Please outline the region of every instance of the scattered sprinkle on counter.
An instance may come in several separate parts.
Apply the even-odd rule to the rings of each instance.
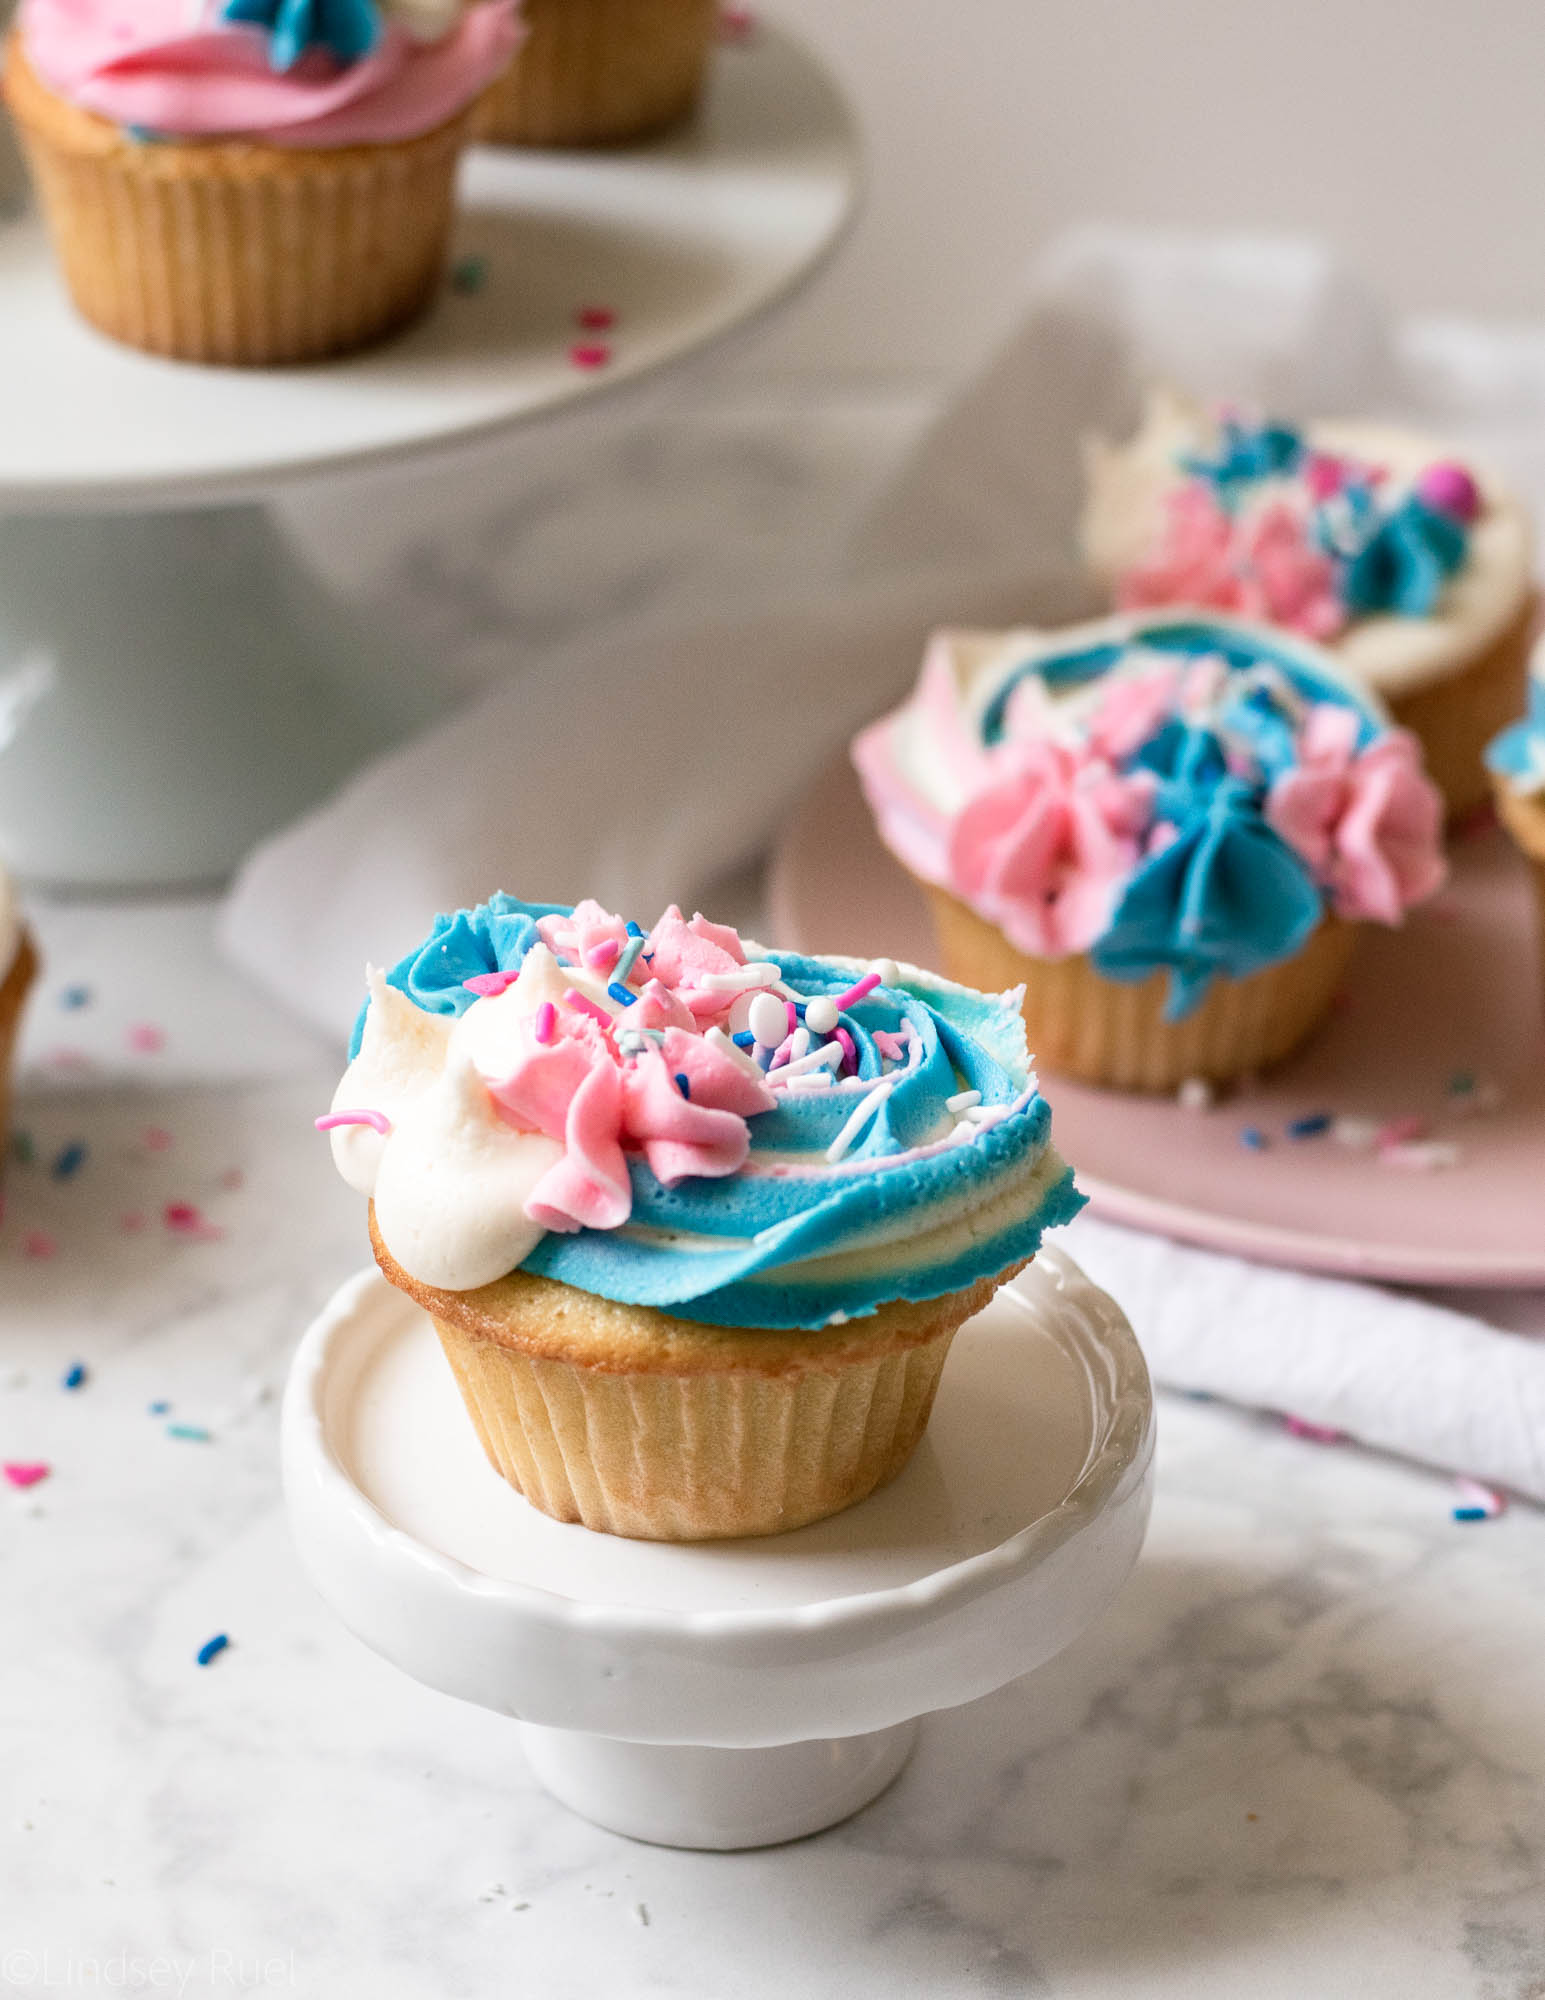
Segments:
[[[1262,1152],[1269,1149],[1271,1143],[1269,1137],[1261,1128],[1252,1125],[1242,1128],[1239,1136],[1241,1145],[1249,1151]]]
[[[71,1179],[85,1163],[88,1157],[88,1148],[84,1140],[76,1139],[66,1143],[55,1157],[50,1169],[53,1178],[61,1181]]]
[[[581,305],[574,314],[576,325],[586,331],[608,331],[615,325],[617,315],[612,308],[597,304]]]
[[[204,1426],[186,1422],[173,1422],[166,1425],[166,1433],[170,1438],[196,1442],[213,1442],[213,1433]]]
[[[23,1239],[22,1247],[24,1256],[34,1259],[48,1259],[56,1255],[59,1247],[56,1239],[46,1231],[35,1229],[28,1232]]]
[[[155,1024],[142,1022],[130,1026],[126,1032],[126,1042],[132,1052],[142,1054],[157,1054],[163,1051],[166,1045],[166,1035],[164,1030]]]
[[[1186,1079],[1180,1086],[1177,1095],[1177,1101],[1181,1109],[1191,1112],[1204,1112],[1212,1109],[1216,1101],[1216,1090],[1208,1078],[1198,1076]]]
[[[1332,1114],[1328,1112],[1315,1112],[1290,1120],[1286,1127],[1287,1136],[1293,1140],[1307,1140],[1329,1132],[1334,1122]]]
[[[0,1468],[6,1481],[15,1489],[24,1490],[35,1486],[48,1477],[51,1471],[50,1465],[45,1462],[11,1462],[7,1461]]]
[[[76,984],[64,988],[59,997],[59,1004],[65,1011],[77,1011],[89,1005],[93,996],[90,988],[84,985]]]
[[[148,1411],[152,1416],[163,1417],[169,1414],[173,1406],[170,1401],[163,1399],[158,1399],[148,1404]]]
[[[76,1391],[84,1385],[88,1378],[88,1370],[82,1362],[77,1361],[70,1366],[61,1379],[61,1386],[68,1391]]]
[[[142,1143],[147,1150],[155,1152],[169,1149],[173,1143],[172,1134],[164,1128],[153,1126],[146,1128],[142,1136]]]
[[[1306,1441],[1322,1444],[1333,1444],[1343,1442],[1345,1434],[1331,1426],[1321,1425],[1293,1415],[1288,1415],[1283,1418],[1284,1429],[1291,1435]]]
[[[485,257],[473,254],[462,257],[453,264],[450,277],[451,291],[460,296],[474,296],[485,288],[488,276],[488,263]]]
[[[1507,1496],[1497,1489],[1466,1476],[1462,1476],[1455,1481],[1459,1501],[1452,1509],[1452,1517],[1456,1523],[1471,1523],[1494,1519],[1507,1510]]]
[[[569,359],[572,365],[580,370],[593,371],[606,367],[612,360],[612,348],[604,343],[576,343],[569,348]]]
[[[226,1633],[218,1633],[204,1642],[195,1655],[196,1663],[199,1667],[207,1667],[225,1651],[229,1648],[231,1641]]]

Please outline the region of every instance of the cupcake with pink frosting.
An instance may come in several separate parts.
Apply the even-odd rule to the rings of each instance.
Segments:
[[[382,337],[424,311],[438,288],[452,218],[455,172],[478,98],[506,66],[518,42],[517,0],[174,0],[23,0],[7,52],[4,89],[74,302],[85,317],[117,340],[175,358],[235,364],[294,363],[343,352]]]
[[[1022,985],[1030,1043],[1043,1067],[1114,1087],[1166,1091],[1195,1076],[1223,1082],[1287,1056],[1330,1009],[1361,922],[1393,923],[1442,882],[1442,800],[1423,770],[1419,745],[1317,647],[1263,627],[1208,613],[1151,612],[1051,633],[939,634],[931,643],[914,696],[857,738],[853,755],[883,838],[928,891],[949,976],[992,989]]]

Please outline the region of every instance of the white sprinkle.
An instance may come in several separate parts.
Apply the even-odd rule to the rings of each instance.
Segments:
[[[1378,1120],[1352,1117],[1336,1117],[1331,1125],[1331,1136],[1335,1142],[1351,1150],[1370,1151],[1376,1146],[1381,1126]]]
[[[1377,1157],[1381,1165],[1417,1171],[1435,1171],[1456,1166],[1461,1156],[1461,1150],[1457,1145],[1439,1141],[1398,1143],[1380,1148]]]
[[[838,1025],[840,1016],[834,1001],[830,996],[818,996],[807,1003],[804,1017],[806,1026],[815,1034],[828,1035],[834,1032]]]
[[[1177,1100],[1180,1108],[1189,1112],[1205,1112],[1213,1108],[1216,1101],[1216,1091],[1210,1080],[1199,1075],[1185,1079],[1178,1089]]]
[[[782,1087],[789,1094],[805,1093],[817,1089],[829,1089],[833,1087],[833,1079],[829,1070],[823,1068],[795,1075]],[[785,1070],[771,1073],[773,1082],[785,1075]]]
[[[634,1905],[634,1915],[637,1922],[643,1927],[650,1927],[650,1915],[646,1904],[640,1902]]]
[[[776,1085],[780,1079],[789,1080],[806,1075],[818,1067],[833,1070],[839,1067],[844,1057],[844,1052],[840,1044],[832,1043],[798,1057],[768,1073],[767,1080]]]
[[[890,1093],[893,1079],[887,1076],[875,1083],[867,1092],[828,1147],[825,1156],[829,1164],[836,1164],[843,1159],[862,1130],[879,1110]]]
[[[849,1323],[849,1316],[845,1311],[839,1310],[830,1315],[825,1323],[828,1326],[840,1326]]]
[[[751,999],[748,1020],[749,1028],[757,1043],[762,1047],[776,1049],[788,1035],[787,1006],[763,989]]]
[[[878,975],[883,986],[893,987],[897,984],[899,977],[899,969],[895,960],[888,958],[881,958],[871,961],[868,970]]]
[[[968,1118],[962,1120],[955,1125],[950,1134],[947,1143],[952,1144],[966,1143],[974,1139],[980,1128]]]
[[[956,1094],[946,1099],[946,1107],[949,1111],[959,1113],[981,1104],[981,1094],[979,1090],[970,1089]]]
[[[812,1042],[811,1033],[802,1025],[795,1032],[790,1042],[790,1061],[797,1061],[810,1051]]]
[[[764,961],[748,963],[730,970],[699,975],[696,983],[707,990],[722,992],[740,992],[755,988],[768,988],[780,979],[780,969],[776,964]]]

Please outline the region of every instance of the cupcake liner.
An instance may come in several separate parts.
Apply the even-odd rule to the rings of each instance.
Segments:
[[[1534,891],[1536,935],[1541,973],[1542,999],[1545,1003],[1545,795],[1521,796],[1499,779],[1494,779],[1497,815],[1521,851],[1529,866]]]
[[[23,931],[16,954],[0,985],[0,1170],[6,1158],[14,1051],[25,997],[38,969],[38,960],[30,939]]]
[[[1508,627],[1486,650],[1464,666],[1408,694],[1390,694],[1386,700],[1393,720],[1420,738],[1428,774],[1443,793],[1449,820],[1461,819],[1484,804],[1490,796],[1490,784],[1484,761],[1485,746],[1523,710],[1528,660],[1537,617],[1537,598],[1531,591]]]
[[[245,142],[136,142],[116,126],[56,97],[36,78],[14,36],[8,45],[5,90],[67,285],[79,312],[100,330],[131,346],[177,359],[251,365],[305,362],[355,349],[400,328],[428,307],[437,292],[449,238],[457,161],[471,128],[472,108],[421,138],[384,145],[292,150]]]
[[[690,111],[700,93],[717,26],[717,0],[526,0],[522,16],[528,31],[508,70],[484,95],[477,114],[476,137],[488,143],[535,146],[584,146],[628,141],[670,125]]]
[[[1097,973],[1086,954],[1056,960],[1030,958],[1011,945],[994,925],[947,892],[924,883],[934,914],[945,972],[966,985],[1001,991],[1023,983],[1028,1041],[1038,1067],[1095,1085],[1167,1094],[1192,1077],[1223,1082],[1263,1068],[1289,1055],[1327,1014],[1343,978],[1355,941],[1355,927],[1329,917],[1294,957],[1242,980],[1216,979],[1195,1011],[1177,1023],[1162,1019],[1169,979],[1159,972],[1138,983],[1115,982]]]
[[[632,1538],[678,1541],[765,1535],[804,1526],[852,1505],[899,1474],[926,1427],[956,1323],[902,1351],[770,1376],[744,1368],[676,1375],[644,1370],[611,1373],[573,1362],[530,1356],[436,1316],[434,1322],[479,1437],[494,1468],[540,1510],[558,1520]]]

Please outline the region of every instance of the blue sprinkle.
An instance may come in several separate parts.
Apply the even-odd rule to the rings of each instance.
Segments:
[[[1286,1127],[1287,1137],[1297,1140],[1318,1136],[1329,1130],[1333,1122],[1332,1114],[1325,1111],[1306,1115],[1289,1122]]]
[[[83,985],[72,985],[62,990],[59,1005],[64,1009],[70,1011],[78,1010],[88,1005],[92,998],[91,988]]]
[[[231,1643],[228,1634],[219,1633],[207,1640],[198,1650],[195,1657],[198,1666],[207,1668]]]
[[[1247,1126],[1240,1131],[1240,1142],[1246,1149],[1259,1152],[1269,1149],[1270,1139],[1258,1126]]]
[[[682,1072],[677,1072],[674,1076],[674,1080],[683,1097],[690,1100],[690,1085],[688,1075]]]
[[[88,1150],[84,1140],[74,1140],[65,1145],[56,1157],[51,1168],[51,1175],[58,1180],[67,1180],[73,1177],[87,1159]]]
[[[747,1049],[753,1046],[756,1037],[749,1030],[736,1033],[731,1038],[737,1047]]]
[[[610,997],[621,1006],[630,1006],[635,1003],[636,997],[626,986],[614,981],[608,984],[607,990]]]
[[[166,1416],[170,1411],[173,1405],[165,1399],[153,1401],[148,1407],[149,1413],[154,1416]]]
[[[1452,1517],[1456,1523],[1482,1522],[1491,1518],[1486,1508],[1478,1506],[1465,1506],[1453,1508]]]
[[[77,1390],[86,1382],[88,1372],[84,1364],[77,1361],[70,1366],[62,1378],[62,1387],[69,1391]]]
[[[635,921],[629,920],[626,925],[626,932],[629,937],[641,939],[647,935]]]
[[[166,1428],[168,1437],[190,1441],[207,1442],[212,1440],[212,1433],[206,1428],[195,1424],[178,1422],[168,1424]]]

